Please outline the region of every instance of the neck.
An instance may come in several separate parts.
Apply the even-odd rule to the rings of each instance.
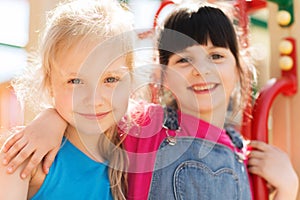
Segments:
[[[75,146],[89,157],[94,160],[98,162],[103,162],[104,160],[101,155],[99,150],[98,145],[100,134],[86,134],[80,133],[77,129],[70,125],[67,128],[66,132],[66,136],[73,145]]]
[[[212,113],[206,114],[208,113],[202,113],[204,114],[201,113],[199,118],[213,125],[222,129],[223,129],[225,121],[225,114],[223,110],[223,113]]]
[[[224,128],[225,119],[226,115],[227,109],[224,109],[226,108],[219,106],[221,107],[214,108],[212,112],[211,110],[203,111],[203,110],[199,112],[191,112],[193,113],[185,112],[186,111],[182,110],[183,113],[189,114],[195,117],[205,121],[213,125],[222,129]]]

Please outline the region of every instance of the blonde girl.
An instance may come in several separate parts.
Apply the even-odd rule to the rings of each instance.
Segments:
[[[53,10],[49,14],[44,34],[41,39],[39,55],[41,59],[28,68],[28,73],[16,80],[15,86],[20,98],[24,98],[28,102],[33,103],[36,108],[44,105],[54,107],[58,113],[68,124],[64,133],[64,137],[53,165],[47,175],[43,173],[40,164],[28,177],[22,176],[8,175],[4,167],[0,166],[0,199],[12,200],[31,199],[124,199],[127,192],[126,170],[128,163],[126,154],[122,149],[122,138],[118,135],[117,123],[125,113],[127,108],[133,68],[132,41],[129,33],[132,29],[131,16],[117,1],[84,1],[71,1],[59,5]],[[0,152],[0,157],[3,158],[4,154]]]

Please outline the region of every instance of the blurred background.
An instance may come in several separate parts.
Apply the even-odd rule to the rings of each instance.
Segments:
[[[297,60],[300,54],[296,50],[300,46],[300,42],[297,38],[297,34],[300,33],[300,1],[296,0],[273,0],[269,1],[259,0],[224,0],[221,2],[227,2],[234,6],[239,5],[241,20],[239,23],[246,23],[246,27],[239,31],[245,31],[247,43],[248,48],[258,73],[258,91],[263,91],[266,86],[270,88],[266,93],[270,96],[262,102],[268,102],[260,107],[268,107],[267,119],[262,123],[266,124],[267,132],[267,141],[278,146],[289,154],[298,174],[300,174],[300,159],[299,155],[300,149],[300,95],[297,91],[299,84],[297,81],[300,68],[297,64]],[[35,116],[30,110],[21,108],[10,85],[11,79],[17,74],[22,73],[27,61],[27,53],[36,48],[38,40],[38,35],[45,22],[45,13],[53,8],[60,0],[0,0],[0,127],[9,128],[18,125],[26,124]],[[158,17],[157,23],[159,24],[172,9],[175,5],[188,2],[183,0],[172,1],[148,0],[128,0],[123,2],[128,4],[135,17],[135,28],[140,30],[136,32],[139,37],[138,42],[143,42],[152,43],[151,35],[155,17]],[[253,120],[264,120],[265,113],[256,113],[250,123],[245,125],[245,130],[253,125]],[[295,79],[291,86],[281,87],[280,79],[290,77]],[[291,42],[293,48],[290,52],[282,48],[282,41],[286,39]],[[282,56],[290,56],[290,59],[283,59]],[[250,134],[245,131],[245,135],[251,138]],[[293,86],[290,92],[285,89]],[[260,138],[265,136],[254,136]],[[195,2],[199,2],[194,0],[188,0]],[[157,11],[161,9],[161,13]]]

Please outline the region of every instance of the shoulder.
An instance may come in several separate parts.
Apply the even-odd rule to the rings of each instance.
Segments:
[[[120,124],[130,123],[131,126],[146,126],[150,123],[153,118],[162,118],[163,120],[163,109],[161,105],[157,104],[150,103],[143,101],[131,101],[129,105],[127,114],[122,120]]]
[[[9,138],[10,136],[11,138],[12,134],[10,131],[2,129],[1,127],[0,129],[0,152],[2,152],[2,148],[5,143]]]
[[[139,136],[140,137],[148,137],[152,135],[157,133],[162,127],[163,119],[164,112],[162,106],[158,104],[154,104],[146,102],[134,102],[134,104],[130,105],[128,111],[128,113],[122,120],[119,124],[119,127],[120,135],[131,135],[135,137]]]
[[[19,200],[23,200],[27,199],[30,177],[28,177],[24,180],[20,178],[20,175],[21,171],[24,167],[27,162],[25,163],[19,167],[17,169],[13,174],[8,174],[7,171],[7,167],[2,165],[0,165],[0,189],[1,187],[0,195],[0,199],[13,200],[17,199]],[[1,150],[0,155],[0,160],[3,160],[4,156],[4,154]]]
[[[32,185],[37,185],[37,184],[33,178],[38,176],[38,174],[44,174],[42,173],[38,173],[38,169],[37,169],[29,176],[25,179],[21,179],[20,176],[21,172],[27,164],[29,160],[28,158],[23,164],[19,166],[13,174],[10,174],[6,173],[7,168],[6,166],[0,165],[0,185],[1,191],[5,191],[5,194],[1,192],[0,193],[0,199],[5,199],[9,200],[20,199],[20,200],[25,199],[30,196]],[[8,131],[0,133],[0,145],[1,149],[5,143],[12,135]],[[2,161],[5,155],[2,150],[0,152],[0,161]],[[41,185],[44,179],[42,179],[41,183],[39,186]],[[41,168],[41,165],[38,167]]]

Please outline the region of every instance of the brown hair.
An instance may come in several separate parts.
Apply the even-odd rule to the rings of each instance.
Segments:
[[[213,45],[230,49],[235,59],[239,77],[240,86],[235,93],[233,98],[234,110],[233,114],[237,114],[240,109],[244,109],[251,94],[252,80],[252,71],[250,67],[240,60],[241,56],[239,50],[238,38],[236,34],[235,29],[231,20],[221,9],[209,4],[204,4],[197,8],[191,6],[187,7],[181,7],[172,12],[165,21],[158,34],[157,45],[159,56],[159,61],[162,67],[162,81],[163,83],[164,72],[169,61],[170,56],[185,49],[186,48],[195,45],[206,45],[208,40],[210,39]]]

